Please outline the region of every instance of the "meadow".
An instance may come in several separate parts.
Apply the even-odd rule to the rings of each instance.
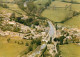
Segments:
[[[76,16],[67,21],[63,23],[59,23],[59,25],[66,26],[67,27],[80,28],[80,15]]]
[[[55,9],[53,7],[57,6],[55,7],[65,7],[66,5],[70,5],[70,3],[66,3],[57,1],[53,1],[55,2],[52,2],[50,6],[49,5],[48,9],[44,10],[42,14],[42,16],[46,17],[51,20],[55,22],[59,22],[63,21],[66,17],[66,16],[70,16],[71,11],[68,10],[70,9],[65,10],[65,8],[56,9],[58,8]]]
[[[76,44],[67,44],[65,45],[60,45],[60,49],[62,57],[80,57],[80,46]]]
[[[0,0],[0,1],[4,2],[8,1],[6,2],[13,2],[15,0]]]
[[[35,1],[34,2],[34,3],[37,7],[38,9],[46,6],[44,5],[50,0],[37,0]]]
[[[0,6],[0,13],[3,14],[1,13],[5,14],[10,13],[10,14],[15,13],[17,17],[18,16],[25,15],[26,13],[22,10],[21,10],[17,4],[9,3],[4,3],[10,8],[2,8],[4,7]]]
[[[75,2],[76,2],[80,3],[80,0],[73,0]],[[64,1],[71,2],[72,0],[64,0]],[[54,0],[57,1],[63,1],[63,0]]]
[[[73,14],[72,13],[72,12],[73,11],[79,12],[80,12],[80,4],[73,4],[59,1],[53,1],[49,7],[45,10],[42,12],[42,16],[46,17],[54,22],[60,22],[64,20],[65,20],[65,18]],[[69,27],[73,27],[77,28],[75,27],[80,28],[80,15],[76,15],[78,16],[75,16],[63,23],[59,23],[59,25],[61,25]],[[59,7],[65,7],[67,4],[67,6],[71,5],[71,10],[73,10],[71,11],[69,11],[69,7],[67,10],[64,10],[64,8],[60,9],[62,8],[58,9],[54,9],[54,6]]]
[[[21,55],[21,54],[24,50],[29,51],[27,50],[28,48],[29,47],[24,45],[24,44],[22,45],[18,44],[18,41],[23,41],[25,43],[25,42],[30,43],[30,41],[28,40],[21,40],[17,37],[14,37],[14,39],[11,39],[9,43],[7,41],[8,38],[10,38],[10,36],[3,36],[5,37],[0,36],[0,57],[16,57]],[[15,42],[16,40],[16,44]],[[11,38],[12,38],[12,37],[11,36]]]

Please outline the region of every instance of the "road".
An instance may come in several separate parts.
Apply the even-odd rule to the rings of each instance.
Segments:
[[[48,20],[49,28],[50,26],[49,35],[51,37],[53,37],[53,40],[56,36],[56,31],[55,27],[50,20],[49,22]]]
[[[49,33],[49,37],[52,37],[52,42],[53,40],[54,44],[55,49],[54,49],[56,52],[57,54],[57,47],[56,49],[57,42],[54,41],[54,39],[56,36],[56,31],[55,27],[50,20],[49,22],[48,20],[48,23],[50,27]]]
[[[47,41],[51,40],[50,39],[51,36],[53,39],[56,37],[56,30],[54,26],[51,21],[48,21],[48,22],[50,29],[48,35],[49,33],[49,38],[48,36],[49,39],[45,40]],[[42,50],[46,48],[45,47],[48,45],[46,44],[41,44],[43,45],[36,47],[38,48],[34,50],[36,51],[33,51],[33,53],[27,57],[34,57],[38,54],[41,54]],[[54,42],[55,50],[57,54],[56,44],[58,43]]]
[[[30,57],[35,57],[36,55],[40,55],[40,53],[41,55],[43,48],[44,50],[47,45],[46,44],[42,44],[42,45],[37,47],[35,50],[36,51],[33,51],[31,55],[27,56]]]

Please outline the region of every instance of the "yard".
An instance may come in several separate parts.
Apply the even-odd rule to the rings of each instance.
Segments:
[[[60,45],[60,49],[62,57],[80,57],[80,46],[75,44],[68,44],[66,45]]]

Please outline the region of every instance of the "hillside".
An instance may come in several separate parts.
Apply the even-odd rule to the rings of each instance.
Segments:
[[[77,27],[79,28],[80,26],[79,27],[80,21],[79,19],[80,17],[77,16],[73,17],[74,12],[79,13],[80,13],[80,4],[71,3],[58,1],[53,1],[49,7],[45,10],[43,11],[42,16],[46,17],[51,20],[55,22],[61,22],[65,20],[67,19],[65,18],[69,18],[71,19],[63,23],[58,23],[66,26]]]
[[[0,0],[0,57],[80,57],[80,1],[78,0]]]
[[[21,16],[21,15],[25,15],[26,13],[24,11],[19,8],[19,5],[15,3],[11,3],[14,2],[14,0],[0,0],[0,1],[3,1],[3,3],[0,4],[0,13],[6,14],[6,15],[14,13],[16,14],[16,16]],[[4,5],[7,6],[8,8],[1,6],[1,5]],[[7,3],[9,1],[10,3]],[[16,0],[17,2],[18,0]],[[6,2],[7,1],[7,2]],[[4,2],[5,2],[5,3]]]

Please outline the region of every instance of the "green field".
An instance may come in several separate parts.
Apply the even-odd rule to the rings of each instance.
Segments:
[[[12,11],[18,14],[19,16],[19,13],[24,14],[27,14],[22,10],[21,10],[17,4],[8,4],[6,5],[10,8],[8,9],[14,10]],[[18,13],[17,13],[17,12],[18,12]]]
[[[46,6],[44,5],[50,0],[37,0],[35,1],[34,2],[34,3],[37,7],[38,9]]]
[[[57,1],[64,1],[71,2],[72,0],[54,0]],[[76,2],[80,3],[80,0],[73,0],[75,2]]]
[[[6,2],[13,2],[15,0],[0,0],[0,1],[4,2],[8,1]]]
[[[72,10],[78,12],[80,12],[80,4],[74,4],[63,2],[57,1],[53,1],[49,7],[47,8],[49,9],[47,9],[42,12],[42,16],[46,17],[51,20],[55,22],[60,22],[64,20],[65,20],[65,18],[72,15],[72,11],[69,11],[69,7],[67,10],[62,9],[64,8],[56,9],[53,8],[54,6],[59,7],[65,7],[67,4],[67,6],[71,5]],[[59,25],[67,26],[72,27],[76,27],[80,28],[80,15],[78,16],[76,16],[67,21],[63,23],[59,23]]]
[[[62,25],[68,27],[73,27],[74,28],[75,27],[80,28],[80,15],[78,16],[76,16],[69,20],[61,24]]]
[[[54,4],[56,7],[65,7],[66,4],[69,5],[71,4],[69,3],[60,2],[58,1],[54,1],[56,2],[52,2],[48,9],[47,8],[44,12],[43,10],[42,16],[46,17],[51,20],[55,22],[59,22],[63,21],[66,17],[66,16],[70,16],[72,13],[70,12],[73,12],[68,10],[70,9],[65,10],[65,8],[60,9],[62,8],[58,9],[57,8],[55,9],[53,8]]]
[[[72,9],[75,11],[80,12],[80,4],[72,4]]]
[[[60,48],[61,53],[62,57],[80,57],[80,46],[75,44],[70,44],[66,45],[61,45]]]
[[[18,16],[21,16],[21,13],[23,15],[27,14],[22,10],[21,10],[17,4],[5,3],[9,8],[4,8],[0,6],[0,13],[3,14],[1,13],[5,14],[10,13],[10,14],[15,13],[17,17]]]
[[[4,38],[6,37],[1,37],[0,35],[0,57],[16,57],[20,55],[21,55],[22,52],[26,49],[27,51],[28,46],[22,45],[20,45],[16,43],[14,43],[14,40],[10,40],[10,43],[7,42],[7,38],[10,38],[8,37]],[[14,39],[18,39],[15,41],[19,41],[19,38],[15,37]],[[26,42],[30,43],[30,41],[25,41],[27,40],[23,41]]]

